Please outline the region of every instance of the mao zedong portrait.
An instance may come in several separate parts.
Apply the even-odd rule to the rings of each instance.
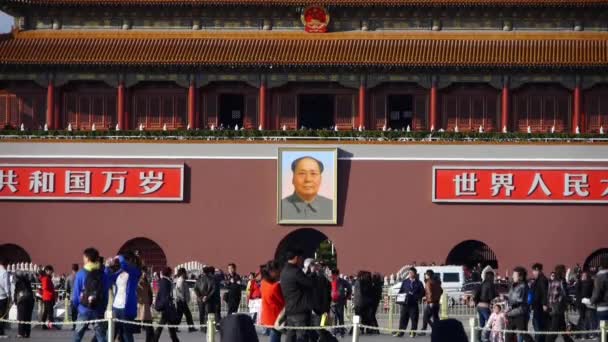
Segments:
[[[304,156],[293,161],[291,165],[292,174],[293,174],[292,182],[294,189],[294,193],[282,199],[281,204],[281,209],[282,219],[287,220],[333,220],[333,201],[330,199],[318,194],[323,178],[324,166],[322,162],[310,156]]]

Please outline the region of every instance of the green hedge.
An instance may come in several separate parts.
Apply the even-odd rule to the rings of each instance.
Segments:
[[[430,137],[441,140],[458,141],[476,140],[491,141],[506,141],[554,139],[561,139],[566,140],[577,139],[608,138],[606,135],[594,134],[579,134],[557,133],[553,134],[547,133],[503,133],[497,132],[489,133],[467,132],[435,132],[431,133],[419,131],[414,132],[394,131],[339,131],[319,130],[315,131],[303,130],[293,130],[279,131],[269,130],[264,131],[254,130],[205,130],[151,131],[63,131],[34,131],[2,130],[0,136],[7,138],[13,136],[25,138],[47,137],[84,138],[94,138],[110,137],[141,138],[146,139],[150,138],[179,137],[186,139],[218,138],[239,139],[248,138],[281,137],[354,138],[397,140],[403,138],[418,140],[428,139]]]

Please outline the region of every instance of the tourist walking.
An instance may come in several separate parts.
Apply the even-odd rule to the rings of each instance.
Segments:
[[[549,319],[548,314],[545,309],[548,299],[548,280],[543,271],[543,265],[539,263],[535,263],[532,267],[533,280],[530,291],[532,297],[531,300],[530,307],[532,311],[532,319],[533,327],[536,332],[543,332],[547,330]],[[546,336],[547,335],[537,334],[534,338],[536,342],[545,342]]]
[[[71,298],[71,295],[73,291],[75,278],[76,278],[76,275],[79,270],[79,265],[77,264],[73,264],[72,267],[70,275],[67,277],[66,282],[66,298]],[[73,305],[70,305],[70,317],[73,323],[74,322],[75,322],[77,318],[78,312],[78,308]],[[73,324],[72,329],[73,330],[75,330],[77,324]]]
[[[161,271],[161,277],[159,281],[159,290],[156,297],[155,308],[161,315],[161,317],[158,323],[160,326],[156,328],[155,332],[154,341],[158,342],[162,333],[163,328],[162,325],[170,324],[171,325],[177,324],[176,320],[177,316],[177,311],[172,294],[171,268],[167,267]],[[179,338],[177,336],[177,328],[171,326],[168,330],[172,342],[179,342]]]
[[[416,267],[411,267],[408,272],[408,278],[402,281],[398,296],[399,300],[397,304],[401,305],[401,310],[399,324],[399,329],[403,330],[407,329],[408,323],[411,319],[411,330],[417,330],[419,315],[419,303],[424,294],[424,285],[419,281]],[[404,335],[403,331],[392,334],[396,337],[401,337]],[[415,337],[417,333],[411,332],[409,336]]]
[[[312,279],[306,276],[302,270],[303,264],[303,252],[298,249],[287,251],[286,256],[288,261],[281,273],[280,280],[282,293],[285,300],[285,305],[286,325],[292,327],[305,327],[310,326],[312,305],[310,301],[310,293],[313,287],[313,283]],[[286,334],[286,342],[308,342],[308,333],[303,330],[288,330]]]
[[[203,273],[199,278],[195,284],[194,291],[197,297],[197,301],[199,312],[199,319],[202,333],[206,331],[206,322],[208,314],[214,314],[216,310],[215,307],[215,292],[221,290],[216,287],[216,283],[214,275],[215,270],[214,267],[207,266],[203,268]]]
[[[112,306],[114,317],[119,320],[128,321],[134,321],[137,315],[137,291],[138,285],[141,275],[141,270],[137,258],[133,252],[128,252],[114,258],[114,262],[118,264],[119,270],[110,276],[110,280],[114,287],[114,300]],[[116,335],[121,337],[122,342],[133,342],[133,325],[128,323],[116,322]]]
[[[224,296],[224,300],[226,303],[228,308],[227,313],[229,315],[238,312],[239,307],[241,300],[242,295],[243,285],[241,277],[237,273],[237,265],[231,262],[228,266],[228,273],[225,278],[225,286],[227,291]]]
[[[277,320],[281,312],[285,306],[285,301],[283,296],[280,282],[281,270],[280,264],[276,261],[269,261],[262,271],[261,293],[262,297],[261,324],[265,326],[277,326]],[[281,332],[274,328],[270,328],[270,342],[280,342],[281,338]]]
[[[427,325],[431,324],[431,328],[439,319],[440,300],[443,293],[440,281],[436,279],[433,270],[427,270],[424,275],[425,279],[425,292],[426,304],[423,315],[423,323],[422,330],[427,330]]]
[[[336,325],[344,325],[344,315],[347,301],[352,295],[352,286],[345,280],[340,277],[339,269],[333,269],[331,277],[331,297],[332,301],[331,306],[331,311]],[[344,337],[346,332],[346,328],[337,328],[333,330],[334,335]]]
[[[148,324],[152,323],[152,314],[151,309],[153,301],[153,294],[152,287],[147,275],[146,269],[143,269],[137,288],[137,315],[136,320],[139,322]],[[152,326],[140,326],[139,332],[142,328],[145,332],[145,342],[154,342],[154,330]]]
[[[177,322],[180,324],[184,315],[186,317],[186,321],[189,327],[188,330],[190,333],[195,331],[193,319],[189,306],[190,300],[190,290],[188,286],[187,279],[187,272],[185,268],[180,268],[177,273],[176,277],[175,288],[175,297],[177,309]]]
[[[383,276],[379,273],[374,273],[372,276],[372,287],[371,291],[372,297],[372,301],[370,309],[368,312],[369,318],[368,316],[369,325],[375,327],[379,326],[376,315],[382,299],[384,284]],[[369,333],[378,334],[381,332],[377,329],[373,329]]]
[[[18,273],[15,277],[15,286],[13,298],[17,307],[17,320],[21,322],[31,322],[33,311],[35,301],[31,283],[28,278],[27,274],[23,273]],[[18,323],[18,338],[30,338],[31,325],[26,323]]]
[[[529,288],[527,282],[527,273],[524,267],[515,267],[512,277],[513,282],[507,297],[507,301],[509,309],[506,311],[507,321],[507,329],[512,330],[527,331],[528,329],[529,316],[528,293]],[[533,341],[532,337],[527,334],[519,334],[507,333],[505,336],[505,342],[516,342],[518,334],[524,341],[529,342]]]
[[[248,285],[248,294],[247,298],[249,311],[255,324],[259,324],[260,322],[261,298],[261,291],[260,287],[261,275],[261,266],[258,273],[252,273]]]
[[[78,308],[78,312],[76,329],[74,332],[74,342],[80,342],[83,338],[89,324],[78,323],[80,321],[85,321],[103,319],[108,301],[108,293],[111,284],[103,266],[98,251],[94,248],[86,248],[83,253],[83,260],[84,266],[77,274],[75,278],[72,299],[72,304]],[[95,337],[97,342],[106,342],[107,338],[106,334],[107,322],[104,321],[91,324],[94,328]]]
[[[54,306],[56,298],[55,288],[52,280],[52,276],[54,271],[53,267],[50,264],[44,267],[43,271],[40,276],[39,280],[41,285],[41,289],[40,291],[42,299],[42,304],[43,308],[42,315],[39,321],[47,323],[41,327],[44,330],[56,328],[52,323],[54,322]]]
[[[597,312],[597,319],[600,321],[608,321],[608,256],[603,256],[600,260],[600,269],[596,276],[593,292],[592,296],[590,300],[591,305],[595,305]]]
[[[585,307],[579,309],[579,313],[583,315],[579,318],[579,329],[583,331],[598,330],[597,314],[595,306],[590,303],[590,298],[592,297],[594,286],[594,281],[588,271],[582,271],[581,278],[577,286],[577,301],[580,301],[580,305]],[[594,334],[582,335],[583,338],[591,339],[595,338]]]
[[[11,287],[10,276],[6,269],[7,264],[7,260],[3,258],[0,258],[0,317],[6,319],[8,315],[9,307],[9,303],[11,300]],[[0,321],[0,338],[6,338],[5,331],[5,323]]]
[[[483,281],[480,286],[475,292],[473,298],[478,314],[480,327],[485,327],[488,320],[491,314],[492,302],[498,297],[494,280],[494,272],[490,271],[487,271]],[[478,331],[478,336],[480,341],[486,341],[489,335],[489,331]]]
[[[556,332],[565,332],[567,327],[565,318],[566,310],[568,306],[569,297],[567,291],[567,285],[565,279],[566,269],[564,265],[558,265],[555,269],[555,279],[549,283],[548,294],[548,307],[546,308],[550,316],[549,331]],[[570,334],[564,333],[562,337],[565,342],[571,342],[573,340]],[[547,342],[554,342],[557,338],[558,335],[548,335],[546,339]]]

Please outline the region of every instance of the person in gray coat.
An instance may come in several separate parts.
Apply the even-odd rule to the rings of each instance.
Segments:
[[[190,298],[190,289],[186,280],[187,278],[187,273],[185,268],[180,268],[176,276],[175,296],[176,302],[177,314],[178,318],[177,321],[181,322],[183,316],[185,315],[187,323],[190,326],[188,330],[192,332],[197,330],[192,326],[194,325],[192,316],[191,312],[189,308]]]

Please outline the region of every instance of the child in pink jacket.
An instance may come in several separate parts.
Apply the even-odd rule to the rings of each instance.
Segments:
[[[506,328],[506,319],[505,315],[502,311],[501,305],[495,304],[493,308],[493,312],[489,318],[486,325],[485,329],[490,329],[491,332],[490,337],[490,342],[505,342],[503,330]]]

